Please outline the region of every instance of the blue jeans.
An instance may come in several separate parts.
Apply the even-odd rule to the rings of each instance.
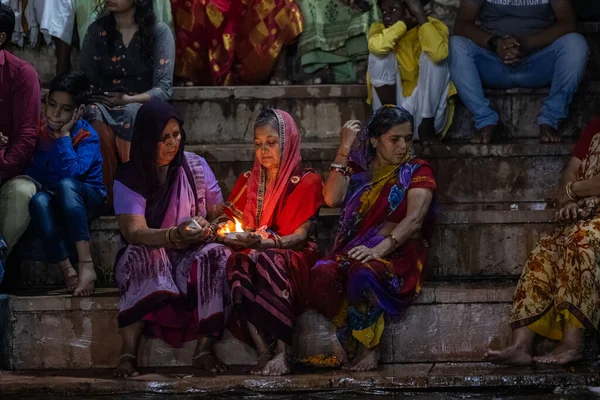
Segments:
[[[551,87],[549,96],[545,99],[537,121],[539,125],[545,124],[557,129],[560,121],[567,117],[568,107],[584,75],[589,55],[588,45],[584,37],[577,33],[571,33],[563,36],[547,47],[524,58],[520,63],[513,66],[505,65],[496,54],[485,48],[479,46],[469,39],[459,36],[451,36],[449,64],[451,78],[457,88],[459,96],[473,115],[476,129],[498,124],[498,114],[490,108],[490,103],[484,94],[483,86],[501,89],[520,87],[526,88]]]
[[[66,178],[54,186],[39,192],[30,200],[29,207],[31,218],[31,228],[36,235],[42,239],[47,262],[55,264],[66,260],[70,256],[67,247],[73,251],[75,241],[90,241],[89,222],[101,214],[104,202],[104,196],[99,192],[78,180]]]

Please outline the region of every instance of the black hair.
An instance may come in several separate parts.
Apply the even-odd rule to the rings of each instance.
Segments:
[[[15,14],[11,7],[5,4],[0,4],[0,33],[6,33],[6,39],[4,43],[0,44],[0,50],[2,50],[11,39],[14,31],[16,21]]]
[[[279,132],[279,124],[277,116],[273,109],[263,109],[255,121],[254,128],[259,128],[268,125],[272,127],[275,131]]]
[[[378,138],[386,133],[394,127],[409,122],[413,127],[414,132],[414,123],[413,116],[408,111],[403,108],[394,106],[383,106],[376,111],[365,126],[367,139]],[[369,140],[370,151],[372,154],[375,150],[371,145]]]
[[[144,62],[148,65],[152,65],[153,59],[155,39],[155,29],[157,22],[157,18],[154,9],[153,0],[134,0],[135,11],[134,16],[134,20],[138,27],[138,32],[141,42],[141,46]],[[110,54],[114,53],[115,49],[114,47],[118,36],[118,32],[114,15],[107,7],[105,2],[98,6],[99,15],[98,22],[107,32],[107,40]]]
[[[52,81],[50,85],[49,96],[55,92],[65,92],[71,95],[76,106],[87,104],[91,95],[90,84],[88,80],[82,72],[70,72],[68,73],[63,73],[56,76]]]

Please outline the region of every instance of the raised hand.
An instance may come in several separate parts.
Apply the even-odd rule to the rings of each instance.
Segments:
[[[361,122],[357,120],[350,120],[345,123],[340,132],[340,147],[346,149],[344,150],[349,150],[352,146],[361,130]]]
[[[71,120],[62,127],[60,132],[60,136],[63,137],[69,137],[72,129],[80,118],[82,117],[85,107],[84,105],[80,105],[73,113]]]

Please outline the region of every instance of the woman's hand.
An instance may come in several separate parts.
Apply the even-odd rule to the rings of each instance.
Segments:
[[[124,93],[116,92],[104,92],[104,94],[102,95],[91,96],[91,101],[103,104],[108,107],[114,107],[123,106],[130,103],[130,96]]]
[[[78,120],[82,117],[85,107],[84,105],[81,105],[74,111],[71,120],[62,127],[60,133],[60,137],[70,137],[72,128],[74,127]]]
[[[555,208],[559,209],[560,210],[568,203],[573,201],[567,196],[565,186],[561,185],[558,190],[555,197]]]
[[[556,220],[562,222],[570,221],[574,221],[584,216],[584,210],[580,208],[576,202],[570,201],[564,205],[556,214]]]
[[[348,252],[348,256],[360,262],[365,263],[375,259],[382,258],[389,254],[394,250],[395,243],[391,238],[386,238],[379,244],[373,248],[369,248],[363,245],[355,247]]]
[[[194,220],[201,226],[200,230],[191,226],[192,220],[185,221],[179,224],[175,230],[177,236],[175,242],[191,243],[199,243],[204,241],[211,235],[212,231],[208,222],[201,217],[195,217]],[[208,224],[203,226],[202,223]]]
[[[7,147],[9,142],[9,140],[7,136],[5,136],[1,131],[0,134],[0,149],[3,149]]]
[[[245,249],[250,248],[256,249],[261,247],[262,239],[260,235],[253,233],[239,233],[235,238],[221,237],[221,242],[227,246],[241,248]]]
[[[357,120],[350,120],[345,123],[340,132],[340,149],[342,149],[346,152],[350,150],[357,137],[357,136],[361,129],[361,122]]]

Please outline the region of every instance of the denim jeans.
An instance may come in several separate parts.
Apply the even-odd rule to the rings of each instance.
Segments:
[[[476,129],[498,124],[498,114],[490,108],[490,103],[484,94],[483,86],[492,88],[505,89],[518,87],[531,88],[550,86],[550,94],[544,101],[538,120],[538,125],[547,124],[556,129],[562,119],[567,117],[568,107],[584,75],[589,55],[589,49],[585,38],[577,33],[571,33],[563,36],[547,47],[524,58],[520,63],[513,66],[505,65],[495,53],[479,46],[469,39],[459,36],[451,36],[450,41],[450,50],[449,63],[451,78],[457,88],[459,96],[473,115]]]
[[[102,194],[80,181],[67,177],[54,186],[39,192],[32,198],[29,204],[31,219],[31,228],[36,235],[42,239],[47,262],[56,264],[69,258],[68,247],[73,253],[75,241],[90,241],[89,225],[90,221],[100,216],[104,203],[104,198]]]

